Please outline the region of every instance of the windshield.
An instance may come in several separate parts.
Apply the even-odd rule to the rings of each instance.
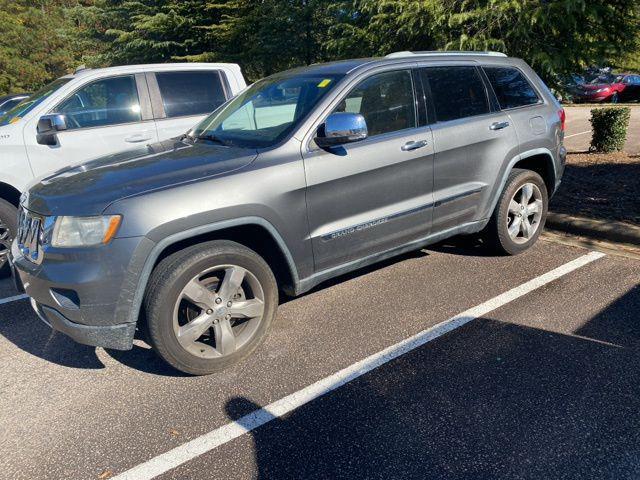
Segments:
[[[19,121],[24,116],[63,85],[70,81],[70,78],[60,78],[50,83],[36,92],[32,95],[24,100],[0,117],[0,126]]]
[[[333,88],[342,75],[310,75],[285,73],[271,76],[257,82],[241,93],[226,105],[205,119],[189,133],[190,137],[214,141],[224,144],[250,148],[262,148],[272,146],[278,143],[294,130],[319,101],[323,97]]]

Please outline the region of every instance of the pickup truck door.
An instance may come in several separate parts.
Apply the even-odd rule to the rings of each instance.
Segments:
[[[228,99],[233,96],[224,72],[220,70],[189,70],[185,71],[160,71],[147,73],[146,77],[152,100],[152,105],[158,136],[162,140],[179,136],[187,132]]]
[[[56,145],[45,145],[38,143],[37,127],[38,117],[32,119],[25,125],[23,133],[27,153],[33,172],[36,177],[72,164],[156,142],[157,134],[151,111],[148,92],[143,74],[127,74],[90,80],[58,103],[49,113],[60,113],[66,116],[67,130],[56,133],[57,141]]]
[[[325,270],[378,253],[427,235],[430,231],[433,205],[433,145],[431,131],[421,116],[421,108],[415,100],[420,89],[415,87],[415,79],[410,68],[399,69],[373,74],[362,80],[343,97],[335,102],[335,111],[361,113],[367,122],[369,136],[366,140],[321,150],[312,141],[308,150],[303,152],[307,189],[307,209],[316,271]]]

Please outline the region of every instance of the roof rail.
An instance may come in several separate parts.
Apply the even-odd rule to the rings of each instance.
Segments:
[[[489,51],[400,51],[391,53],[385,56],[385,58],[399,58],[417,55],[424,56],[472,56],[479,55],[503,57],[507,57],[507,55],[501,52]]]

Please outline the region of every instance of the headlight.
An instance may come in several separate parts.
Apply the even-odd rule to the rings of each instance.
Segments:
[[[77,247],[107,244],[116,234],[122,218],[120,215],[112,215],[108,216],[75,217],[67,216],[61,216],[56,219],[53,231],[52,239],[51,243],[53,247]]]

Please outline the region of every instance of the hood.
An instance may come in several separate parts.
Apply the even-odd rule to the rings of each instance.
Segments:
[[[257,156],[256,150],[217,145],[206,142],[192,142],[169,140],[140,148],[107,156],[65,168],[48,175],[32,183],[22,201],[28,209],[43,215],[98,215],[110,204],[121,199],[181,184],[198,181],[238,169],[251,163]]]

